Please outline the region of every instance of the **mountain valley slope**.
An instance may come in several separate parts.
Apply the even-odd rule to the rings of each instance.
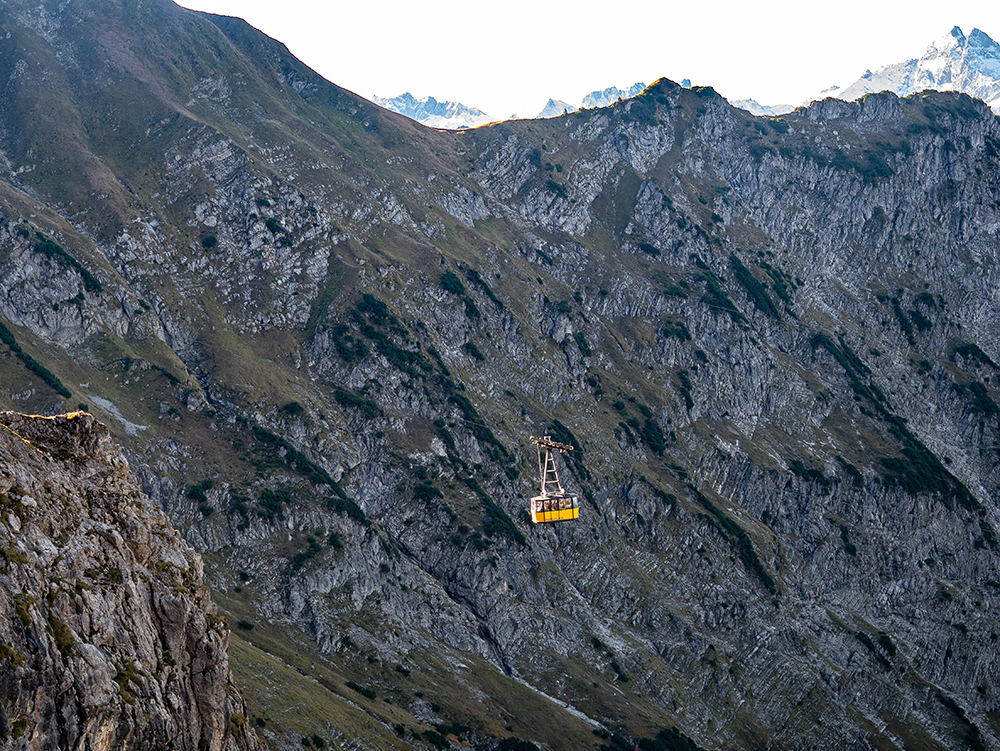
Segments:
[[[2,406],[49,414],[86,405],[125,441],[135,473],[204,560],[220,608],[231,617],[236,673],[267,739],[288,746],[313,733],[370,748],[429,747],[439,736],[487,747],[512,736],[549,748],[595,747],[680,731],[702,748],[988,748],[997,746],[998,539],[998,283],[1000,123],[984,104],[953,92],[824,101],[780,118],[752,118],[707,88],[683,89],[664,78],[626,102],[543,121],[515,121],[454,133],[431,131],[329,84],[242,21],[185,11],[168,2],[83,1],[4,4],[0,28],[12,41],[0,51],[0,294]],[[563,479],[584,501],[576,524],[532,527],[524,503],[536,490],[529,434],[574,443]],[[297,691],[310,680],[328,704],[296,719],[274,696],[279,675]]]

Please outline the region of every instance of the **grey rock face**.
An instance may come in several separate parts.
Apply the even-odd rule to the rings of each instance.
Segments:
[[[105,428],[84,413],[54,418],[29,417],[0,412],[0,548],[3,558],[0,585],[0,740],[5,748],[153,748],[167,744],[179,749],[248,749],[258,747],[239,696],[232,684],[227,661],[228,629],[210,601],[199,557],[184,543],[159,509],[138,489],[127,462]]]

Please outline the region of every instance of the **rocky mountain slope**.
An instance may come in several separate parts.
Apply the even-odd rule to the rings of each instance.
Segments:
[[[86,1],[69,4],[7,2],[0,17],[0,97],[0,292],[2,400],[23,411],[54,412],[84,403],[128,442],[132,467],[205,561],[218,605],[234,624],[233,665],[255,724],[274,743],[390,748],[533,743],[545,748],[673,748],[993,748],[1000,734],[995,682],[1000,570],[997,535],[1000,341],[997,337],[1000,125],[988,108],[962,94],[872,95],[857,104],[828,100],[781,118],[752,118],[706,88],[684,89],[664,79],[622,104],[543,121],[515,121],[457,133],[431,131],[326,83],[273,42],[237,20],[186,12],[167,2]],[[524,509],[536,483],[530,434],[574,444],[563,479],[584,500],[578,522],[533,527]]]
[[[228,630],[210,602],[198,556],[182,541],[161,510],[140,491],[127,463],[105,428],[84,412],[56,418],[29,417],[0,412],[0,477],[2,585],[0,593],[0,741],[4,748],[112,748],[247,749],[259,747],[227,667]]]

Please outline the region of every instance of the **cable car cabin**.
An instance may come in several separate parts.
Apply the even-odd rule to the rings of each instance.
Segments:
[[[578,518],[579,514],[578,498],[573,495],[565,494],[563,495],[539,495],[531,498],[531,520],[535,523],[553,522],[570,520]]]
[[[555,461],[554,454],[572,450],[572,446],[552,441],[549,435],[539,438],[531,436],[529,440],[537,446],[541,489],[540,495],[532,497],[530,503],[531,519],[533,523],[546,523],[577,519],[579,515],[578,497],[565,491],[561,485]]]

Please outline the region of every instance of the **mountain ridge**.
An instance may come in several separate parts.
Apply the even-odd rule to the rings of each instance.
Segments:
[[[662,78],[633,99],[548,120],[507,122],[455,133],[427,129],[323,81],[275,43],[236,21],[179,12],[166,2],[134,7],[93,0],[0,16],[16,43],[0,51],[5,83],[0,146],[9,165],[0,196],[0,313],[4,320],[1,399],[40,412],[84,401],[126,439],[140,481],[203,557],[217,600],[257,656],[238,664],[254,714],[286,746],[318,732],[346,740],[363,725],[370,747],[427,746],[441,737],[492,747],[525,739],[547,748],[634,744],[681,732],[702,748],[945,747],[996,743],[993,632],[1000,564],[996,544],[997,338],[991,315],[1000,273],[995,233],[1000,127],[984,105],[960,94],[873,95],[853,104],[830,99],[776,120],[748,117],[708,87],[685,89]],[[580,521],[550,528],[530,524],[524,503],[536,490],[529,434],[580,446],[566,457],[564,483],[581,497]],[[144,48],[187,49],[191,59],[147,58],[141,81],[118,59],[142,37]],[[280,702],[307,684],[328,708],[299,721]],[[295,667],[278,692],[253,668],[267,657]],[[518,680],[573,706],[602,728],[539,701]],[[60,106],[65,118],[30,118]]]

